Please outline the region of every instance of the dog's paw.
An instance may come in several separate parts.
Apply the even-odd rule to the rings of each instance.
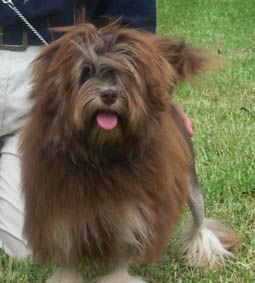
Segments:
[[[72,269],[66,269],[64,268],[59,270],[50,277],[45,283],[84,283],[82,276],[76,271]]]
[[[115,272],[102,277],[96,279],[95,283],[146,283],[143,279],[139,277],[135,277],[130,275],[125,271],[117,271]]]

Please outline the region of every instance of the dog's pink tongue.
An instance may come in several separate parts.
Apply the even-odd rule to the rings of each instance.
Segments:
[[[96,118],[97,118],[97,122],[99,126],[103,129],[107,130],[111,130],[115,128],[116,127],[118,123],[118,119],[116,114],[112,113],[99,113]]]

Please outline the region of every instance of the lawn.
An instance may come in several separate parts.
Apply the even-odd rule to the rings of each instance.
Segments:
[[[187,283],[196,282],[203,283],[234,282],[238,283],[255,282],[255,156],[255,8],[255,0],[158,0],[158,34],[182,38],[196,46],[206,48],[210,53],[221,56],[225,62],[219,73],[207,75],[205,82],[190,86],[185,84],[177,88],[174,97],[174,102],[182,106],[192,119],[194,127],[194,135],[193,139],[197,157],[197,167],[200,183],[203,189],[208,216],[220,219],[237,232],[242,241],[236,252],[236,259],[230,262],[228,267],[212,270],[181,268],[172,256],[175,242],[178,238],[178,232],[181,228],[177,227],[172,240],[162,261],[153,265],[130,269],[133,273],[141,275],[148,279],[148,283],[165,283],[172,282]],[[55,267],[46,271],[27,260],[20,262],[9,258],[0,251],[0,283],[22,282],[41,283]],[[89,270],[85,270],[85,276],[91,278],[94,274]],[[188,211],[180,222],[184,222],[188,214]]]

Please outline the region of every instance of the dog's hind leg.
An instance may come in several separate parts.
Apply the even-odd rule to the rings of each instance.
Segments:
[[[189,172],[188,181],[189,192],[188,203],[192,213],[192,218],[186,225],[180,241],[180,249],[178,255],[179,260],[182,265],[191,266],[202,266],[210,267],[224,265],[227,259],[234,255],[230,252],[238,242],[235,236],[222,225],[216,221],[205,218],[205,213],[203,197],[197,180],[195,166],[195,155],[191,139],[188,135],[180,116],[175,107],[171,106],[170,109],[170,113],[180,131],[188,146],[189,147],[193,162]]]
[[[189,191],[188,204],[192,213],[192,218],[186,225],[180,240],[180,249],[178,255],[179,260],[182,265],[197,267],[210,267],[224,265],[227,259],[234,256],[231,251],[238,242],[235,236],[221,224],[214,220],[206,219],[205,217],[205,213],[203,197],[200,189],[198,183],[195,170],[195,166],[194,164],[189,175]]]

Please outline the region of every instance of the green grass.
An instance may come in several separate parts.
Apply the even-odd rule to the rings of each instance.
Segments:
[[[255,0],[184,0],[180,1],[158,0],[158,34],[163,35],[169,35],[184,39],[200,47],[204,47],[225,60],[225,65],[219,73],[208,76],[207,82],[198,86],[181,85],[177,90],[174,96],[174,102],[182,106],[192,119],[194,127],[194,141],[197,157],[197,170],[204,193],[207,211],[207,215],[224,221],[237,232],[241,238],[242,242],[236,252],[237,259],[231,262],[228,267],[212,270],[181,268],[172,257],[173,246],[178,237],[176,232],[167,250],[167,254],[160,263],[148,266],[143,266],[131,271],[145,277],[150,283],[187,282],[211,283],[230,282],[243,283],[255,281],[255,207],[255,71],[255,31],[254,27],[255,13]],[[27,260],[22,262],[11,259],[0,253],[0,283],[19,282],[43,282],[54,268],[45,270]],[[90,278],[94,276],[90,270],[86,270],[85,275]]]

